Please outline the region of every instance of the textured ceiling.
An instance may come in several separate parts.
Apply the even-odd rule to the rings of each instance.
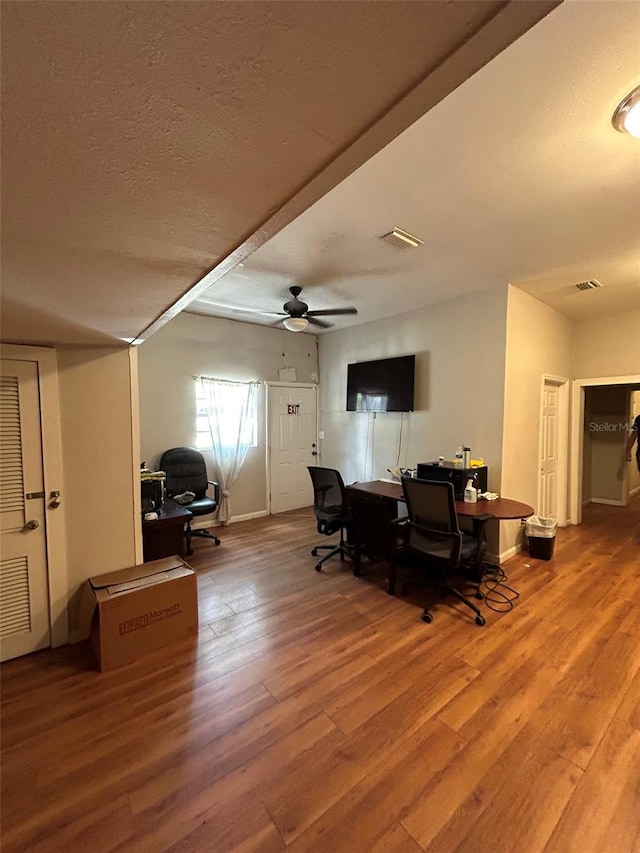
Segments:
[[[188,309],[253,322],[273,322],[273,318],[237,312],[237,308],[280,310],[292,282],[303,286],[302,298],[315,310],[354,304],[359,316],[332,319],[334,328],[370,321],[508,283],[516,284],[574,319],[640,308],[640,142],[611,128],[611,115],[620,99],[640,82],[640,3],[587,3],[568,0],[430,111],[209,290]],[[425,240],[420,249],[399,251],[378,238],[396,225]],[[605,285],[601,290],[579,292],[574,284],[595,277]]]
[[[107,343],[135,337],[188,302],[184,296],[208,271],[216,270],[209,282],[265,241],[553,8],[557,2],[508,3],[491,0],[472,2],[121,2],[6,2],[2,2],[2,114],[3,338],[24,343]]]

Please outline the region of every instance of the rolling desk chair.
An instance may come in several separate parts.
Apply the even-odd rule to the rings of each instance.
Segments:
[[[408,512],[407,551],[423,558],[427,565],[436,569],[439,588],[451,594],[474,612],[476,625],[484,625],[485,621],[478,607],[450,583],[449,578],[452,573],[461,568],[463,561],[475,561],[478,553],[479,543],[477,539],[460,531],[455,505],[454,486],[449,482],[439,482],[403,477],[402,484]],[[427,606],[422,617],[425,622],[432,622],[432,614]],[[476,597],[482,599],[482,595],[476,585]]]
[[[313,484],[314,498],[313,510],[317,521],[317,529],[319,533],[328,536],[340,532],[339,544],[317,545],[311,550],[311,555],[316,556],[319,550],[329,550],[329,553],[319,560],[315,567],[316,571],[321,571],[323,562],[338,554],[343,561],[346,556],[353,561],[354,557],[352,550],[347,544],[345,532],[351,521],[348,499],[342,477],[338,470],[316,466],[307,466]]]
[[[208,480],[205,460],[201,452],[192,447],[177,447],[164,451],[160,461],[160,467],[166,474],[166,491],[170,498],[188,491],[195,493],[194,499],[183,506],[195,517],[213,514],[217,510],[220,500],[220,488],[218,483]],[[185,525],[186,549],[187,556],[192,554],[191,539],[195,536],[212,539],[216,545],[220,545],[220,539],[205,529],[192,530],[190,519]],[[214,492],[213,498],[206,494],[210,485]]]

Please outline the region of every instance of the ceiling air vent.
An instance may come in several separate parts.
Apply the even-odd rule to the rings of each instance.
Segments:
[[[574,286],[578,289],[583,291],[586,290],[595,289],[603,287],[603,284],[597,280],[594,279],[578,283]]]
[[[407,232],[398,228],[393,228],[393,230],[381,236],[381,238],[392,245],[402,249],[413,248],[423,245],[423,241]]]

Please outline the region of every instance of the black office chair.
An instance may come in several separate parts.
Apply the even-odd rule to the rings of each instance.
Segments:
[[[432,567],[437,571],[439,589],[450,593],[474,612],[476,625],[484,625],[485,621],[478,607],[449,582],[450,575],[463,567],[466,562],[471,566],[475,564],[479,543],[477,539],[460,531],[455,505],[454,486],[449,482],[436,482],[403,476],[402,481],[405,500],[408,512],[408,528],[406,542],[407,551],[421,557],[428,567]],[[425,622],[432,622],[431,612],[427,606],[422,617]],[[476,598],[483,599],[476,583]]]
[[[220,488],[218,483],[208,480],[205,460],[201,452],[192,447],[177,447],[164,451],[160,461],[160,469],[166,473],[166,488],[168,497],[174,497],[188,491],[194,493],[194,499],[184,505],[196,518],[216,512],[220,502]],[[190,520],[185,526],[186,550],[188,556],[192,554],[191,542],[192,536],[208,538],[213,540],[217,546],[221,540],[207,530],[202,529],[192,530]],[[213,498],[207,495],[209,486],[213,487],[214,493]]]
[[[381,557],[389,563],[389,578],[388,591],[391,596],[395,594],[397,560],[404,550],[406,525],[406,519],[396,518],[393,505],[381,496],[351,490],[349,494],[350,511],[353,520],[354,540],[354,574],[360,577],[363,551],[372,563]]]
[[[354,558],[351,547],[347,544],[346,533],[351,523],[348,498],[342,477],[338,470],[316,466],[308,466],[314,490],[314,512],[317,522],[318,533],[329,536],[340,532],[339,544],[317,545],[311,551],[311,555],[317,556],[319,550],[329,550],[328,554],[323,557],[315,566],[316,571],[320,571],[324,562],[334,556],[339,555],[342,562],[347,556],[352,562]]]

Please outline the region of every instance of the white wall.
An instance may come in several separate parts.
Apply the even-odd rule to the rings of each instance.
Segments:
[[[186,313],[182,313],[162,328],[139,348],[141,458],[152,468],[157,467],[162,451],[175,446],[195,444],[195,385],[192,377],[199,375],[242,381],[255,380],[278,381],[278,370],[284,366],[296,368],[298,382],[311,382],[318,371],[316,336],[304,333],[292,333],[281,329]],[[266,389],[261,385],[259,397],[259,410],[262,414],[259,427],[258,446],[250,449],[232,494],[232,512],[234,517],[265,511],[267,506],[265,409]],[[209,454],[204,453],[209,466],[211,462]]]
[[[61,428],[64,481],[62,495],[65,505],[66,534],[70,601],[69,616],[72,639],[77,629],[77,603],[79,591],[87,577],[128,567],[141,560],[140,540],[141,530],[137,499],[139,491],[138,442],[131,399],[135,397],[135,350],[78,347],[58,351]]]
[[[580,379],[614,376],[625,376],[640,373],[640,309],[633,311],[581,321],[575,324],[573,339],[573,378]]]
[[[322,464],[341,469],[346,482],[388,476],[386,468],[398,464],[406,468],[442,456],[452,459],[458,444],[465,443],[472,447],[472,457],[482,456],[489,467],[490,488],[498,488],[500,481],[506,301],[506,287],[489,292],[319,336],[321,382],[320,395],[320,428],[326,436],[320,443]],[[346,412],[347,363],[417,353],[415,411],[409,414],[377,414]],[[402,443],[398,460],[401,423]]]
[[[502,495],[525,502],[537,510],[539,470],[539,439],[543,375],[570,379],[572,375],[571,344],[573,324],[565,316],[513,286],[508,287],[508,302],[505,370],[504,440],[502,451]],[[501,525],[501,553],[506,553],[518,543],[519,523],[514,522]]]

